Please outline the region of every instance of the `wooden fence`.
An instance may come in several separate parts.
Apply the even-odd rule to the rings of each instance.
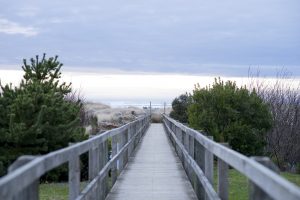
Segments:
[[[206,136],[172,119],[165,115],[163,115],[163,122],[168,135],[172,142],[178,155],[199,199],[217,199],[228,200],[228,190],[229,186],[228,179],[228,173],[229,165],[237,170],[247,177],[250,181],[249,198],[255,200],[275,199],[278,200],[300,200],[300,188],[286,180],[270,169],[274,169],[274,165],[267,157],[256,157],[250,158],[230,149],[224,145],[217,143],[212,140],[212,137]],[[214,159],[217,159],[218,176],[217,191],[213,188]]]
[[[62,165],[68,162],[69,170],[69,199],[74,199],[78,200],[85,199],[104,199],[110,190],[109,186],[111,186],[115,183],[116,179],[129,159],[129,156],[135,148],[148,127],[150,122],[150,116],[148,115],[121,127],[106,132],[87,140],[53,152],[43,156],[21,156],[9,169],[9,174],[0,179],[0,199],[7,200],[14,199],[31,200],[35,200],[39,198],[38,188],[40,177],[49,171]],[[89,157],[88,165],[89,171],[89,184],[80,192],[80,156],[88,151]],[[112,147],[112,154],[110,160],[108,154],[108,141],[111,141]],[[109,171],[111,171],[112,184],[108,183]]]

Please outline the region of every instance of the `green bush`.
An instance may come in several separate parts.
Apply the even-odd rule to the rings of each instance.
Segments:
[[[296,166],[296,173],[299,174],[300,174],[300,163],[297,163]]]
[[[194,89],[192,97],[192,102],[188,109],[188,119],[190,124],[193,128],[202,130],[213,136],[216,141],[221,142],[228,142],[232,148],[246,155],[262,155],[265,142],[265,133],[271,128],[272,122],[272,118],[267,105],[261,99],[254,90],[250,92],[244,87],[237,87],[235,82],[227,81],[225,84],[220,78],[215,80],[213,85],[202,89],[198,84]]]
[[[170,117],[179,121],[182,123],[187,123],[188,121],[188,117],[187,110],[190,103],[191,97],[186,93],[187,94],[183,94],[178,97],[175,98],[172,103],[172,110],[170,114]]]
[[[18,88],[11,85],[1,85],[0,100],[0,162],[2,162],[5,169],[18,157],[25,154],[34,155],[44,154],[57,149],[67,146],[71,142],[77,142],[86,138],[83,127],[80,126],[80,121],[79,117],[82,106],[81,100],[75,101],[70,101],[65,97],[72,92],[71,85],[61,81],[61,74],[60,70],[62,65],[57,59],[57,57],[52,57],[48,59],[44,55],[40,61],[38,57],[30,59],[30,65],[25,59],[23,67],[24,75]],[[2,170],[0,173],[2,175],[6,172]]]

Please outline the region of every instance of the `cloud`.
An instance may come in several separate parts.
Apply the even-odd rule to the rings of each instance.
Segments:
[[[6,19],[1,19],[0,17],[0,33],[2,33],[12,35],[18,34],[23,35],[27,37],[35,36],[38,34],[38,30],[36,28],[29,26],[24,26],[19,24],[15,22],[10,21]]]
[[[36,17],[37,13],[38,14],[40,10],[38,7],[32,6],[27,6],[29,5],[22,7],[21,7],[17,10],[16,14],[19,16],[24,17]]]
[[[20,60],[15,58],[27,58],[45,52],[50,56],[58,54],[64,64],[72,66],[84,66],[96,68],[113,68],[127,71],[162,72],[171,72],[195,74],[240,75],[246,77],[248,66],[260,66],[268,73],[274,73],[276,68],[286,67],[296,75],[300,77],[300,25],[299,0],[248,0],[244,1],[234,0],[221,1],[215,0],[208,1],[190,0],[186,1],[182,0],[151,0],[145,1],[133,0],[129,2],[121,1],[108,1],[90,0],[88,4],[83,4],[81,0],[67,1],[56,0],[48,1],[39,1],[31,0],[25,1],[12,0],[3,2],[4,5],[0,7],[0,19],[5,18],[10,20],[0,20],[0,31],[9,34],[19,34],[15,37],[8,37],[4,34],[0,34],[1,47],[0,52],[0,64],[14,64]],[[42,30],[38,37],[27,37],[37,35]]]

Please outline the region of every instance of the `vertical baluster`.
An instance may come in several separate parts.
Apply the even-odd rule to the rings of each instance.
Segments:
[[[207,177],[208,181],[211,183],[212,187],[214,183],[213,181],[213,177],[214,163],[214,157],[213,153],[212,153],[208,150],[205,148],[205,168],[204,172],[206,177]],[[213,136],[206,136],[210,139],[213,140]],[[207,195],[206,198],[207,199],[208,199]]]
[[[205,165],[205,151],[203,146],[202,146],[195,138],[194,143],[195,161],[202,170],[204,173]],[[205,191],[202,185],[197,176],[195,176],[194,186],[195,192],[199,200],[200,199],[205,199]]]
[[[128,157],[129,153],[129,145],[128,147],[123,154],[123,168],[125,167],[128,161],[129,155]],[[126,129],[123,136],[123,146],[124,146],[126,145],[128,141],[129,129]]]
[[[228,187],[229,189],[228,175],[228,171],[229,167],[227,163],[222,160],[223,159],[218,158],[218,193],[219,197],[223,200],[228,200],[229,198]],[[228,143],[223,143],[222,145],[229,147]]]
[[[102,149],[101,158],[102,162],[101,160],[101,169],[103,169],[103,167],[107,164],[108,160],[108,141],[106,140],[103,144],[101,149]],[[104,200],[108,193],[109,189],[108,184],[109,184],[108,179],[108,173],[107,173],[104,178],[101,185],[102,185],[102,199]]]
[[[89,151],[89,180],[91,181],[95,178],[97,174],[100,170],[100,161],[101,163],[100,154],[100,148],[98,147],[92,147]],[[96,186],[93,190],[92,195],[91,193],[92,198],[95,198],[100,195],[100,183],[96,185]]]
[[[189,153],[189,136],[187,132],[185,132],[184,136],[185,134],[184,141],[184,145],[187,152]],[[190,166],[189,168],[189,164],[186,160],[186,170],[188,174],[190,170],[189,171]]]
[[[118,148],[117,152],[119,153],[122,148],[124,143],[123,144],[124,138],[123,138],[124,136],[124,132],[120,132],[122,133],[118,134],[118,141],[117,150]],[[118,162],[118,174],[120,174],[123,169],[123,163],[124,165],[123,159],[123,155],[120,155]]]
[[[128,140],[126,141],[130,141],[131,140],[133,135],[134,135],[133,131],[133,127],[132,124],[129,124],[128,129]],[[129,161],[130,156],[133,151],[133,143],[131,143],[128,148],[128,154],[127,157]]]
[[[194,158],[195,160],[194,151],[194,138],[191,134],[189,137],[189,153],[193,160]],[[190,170],[190,177],[189,177],[191,182],[193,183],[193,181],[195,174],[192,168]]]
[[[117,159],[113,164],[112,168],[111,169],[112,185],[114,185],[116,181],[117,177]],[[112,157],[114,157],[117,153],[117,136],[112,136]]]
[[[274,199],[272,198],[265,192],[259,187],[255,184],[250,181],[249,187],[250,185],[249,194],[249,199],[252,200],[262,199],[263,200],[270,200]],[[280,171],[276,165],[269,159],[271,158],[265,157],[252,157],[250,158],[258,162],[276,173],[279,173]]]
[[[68,167],[69,165],[69,199],[71,200],[76,199],[76,198],[80,193],[80,160],[78,155],[74,155],[70,158],[69,162]]]

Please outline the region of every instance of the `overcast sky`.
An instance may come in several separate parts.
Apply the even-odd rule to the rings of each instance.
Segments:
[[[107,1],[99,0],[74,1],[60,0],[43,1],[23,0],[10,0],[0,2],[0,69],[8,68],[14,65],[21,65],[23,58],[29,58],[37,54],[47,53],[48,56],[59,55],[62,62],[67,66],[74,69],[78,68],[90,70],[97,69],[111,69],[127,71],[158,72],[229,76],[246,76],[249,66],[255,67],[259,66],[265,75],[272,75],[278,69],[284,66],[296,76],[300,76],[300,0],[294,0],[192,0],[111,0]]]

